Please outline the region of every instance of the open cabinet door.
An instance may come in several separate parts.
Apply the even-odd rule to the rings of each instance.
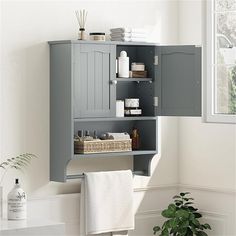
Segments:
[[[156,46],[156,54],[158,57],[158,62],[156,59],[155,78],[155,96],[154,98],[155,114],[159,116],[201,116],[201,48],[195,46],[190,45],[186,46]]]

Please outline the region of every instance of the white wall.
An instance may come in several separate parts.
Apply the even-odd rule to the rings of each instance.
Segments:
[[[51,204],[54,197],[50,198],[49,195],[68,193],[78,193],[80,188],[79,180],[74,180],[62,184],[49,182],[49,48],[46,41],[64,39],[76,39],[78,28],[74,13],[76,9],[86,8],[89,12],[88,16],[87,31],[104,31],[108,34],[109,28],[122,26],[141,27],[145,26],[151,31],[150,38],[165,44],[176,44],[178,40],[178,3],[173,1],[62,1],[9,1],[1,1],[1,17],[2,21],[0,31],[2,41],[1,48],[1,74],[0,115],[1,119],[0,160],[25,152],[35,153],[38,157],[23,174],[12,171],[5,177],[3,184],[5,198],[13,184],[14,177],[20,176],[24,189],[28,192],[30,199],[37,197],[41,200],[35,204],[30,201],[29,209],[31,218],[37,217],[30,212],[36,210],[38,217],[46,217],[56,220],[64,219],[70,214],[76,214],[76,208],[72,207],[73,213],[66,210],[65,201],[51,207],[55,210],[47,214],[47,204]],[[142,220],[144,227],[137,229],[141,236],[145,232],[152,234],[152,227],[155,221],[160,214],[161,202],[166,205],[170,198],[176,191],[176,186],[178,175],[177,168],[178,162],[177,158],[178,142],[178,118],[164,118],[160,120],[161,138],[162,142],[160,148],[162,152],[161,159],[157,156],[153,159],[153,177],[135,177],[135,185],[136,191],[141,191],[137,199],[137,210],[144,212],[138,219],[139,225]],[[92,170],[125,169],[130,168],[132,164],[132,158],[103,159],[74,161],[70,163],[69,172]],[[149,193],[162,196],[161,201],[156,201],[157,197],[149,197]],[[76,217],[74,226],[77,233],[78,218]]]
[[[1,143],[1,158],[12,156],[24,152],[32,152],[39,156],[21,177],[27,192],[38,195],[43,195],[72,192],[78,192],[79,186],[77,181],[66,184],[49,183],[49,48],[46,41],[64,39],[76,39],[78,31],[77,21],[74,13],[76,9],[84,8],[88,10],[88,16],[87,31],[102,31],[109,32],[109,28],[118,26],[145,27],[151,30],[150,39],[154,37],[157,41],[168,44],[178,42],[178,19],[177,2],[173,1],[23,1],[1,1],[2,25],[1,33],[2,41],[2,86],[3,90],[1,111],[2,115],[1,132],[3,139]],[[104,159],[91,162],[79,162],[79,166],[91,168],[95,166],[108,169],[121,168],[129,168],[131,164],[131,159],[120,158],[116,160]],[[169,131],[175,134],[177,123],[175,119],[165,119],[163,127],[168,136]],[[173,165],[171,175],[166,179],[158,174],[159,178],[152,183],[174,183],[177,171]],[[13,173],[5,178],[4,184],[6,193],[12,185],[13,177],[17,175]],[[163,165],[170,160],[176,158],[172,151],[166,153],[167,159],[163,159]],[[178,142],[172,137],[174,151]],[[174,126],[170,131],[169,126]],[[74,161],[73,166],[77,166]]]
[[[228,124],[223,124],[203,123],[201,118],[180,118],[179,123],[179,180],[181,189],[189,190],[194,193],[201,209],[208,214],[208,218],[215,229],[213,235],[236,235],[236,229],[235,225],[236,219],[236,133],[236,125]],[[204,22],[205,6],[205,1],[197,0],[192,1],[180,1],[179,10],[179,35],[180,43],[190,43],[199,45],[203,43],[205,20]],[[204,77],[204,80],[209,78]]]

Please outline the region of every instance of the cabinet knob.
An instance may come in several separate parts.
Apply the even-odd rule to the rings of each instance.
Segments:
[[[117,84],[117,80],[111,80],[111,84],[116,85]]]

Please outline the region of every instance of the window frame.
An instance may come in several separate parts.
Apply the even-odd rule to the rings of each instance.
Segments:
[[[229,123],[236,124],[236,115],[220,114],[214,113],[215,97],[214,99],[215,93],[214,89],[215,87],[215,82],[214,71],[212,68],[214,57],[214,35],[215,31],[214,8],[215,0],[207,0],[206,3],[205,18],[203,21],[203,36],[206,36],[203,40],[204,44],[204,56],[203,61],[204,65],[203,70],[205,81],[204,86],[205,84],[204,95],[204,101],[203,108],[204,106],[203,117],[205,122],[220,123]]]

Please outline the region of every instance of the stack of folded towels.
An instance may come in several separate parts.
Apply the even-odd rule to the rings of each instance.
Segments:
[[[133,42],[146,42],[147,35],[147,31],[145,29],[131,28],[112,28],[114,29],[110,29],[111,33],[110,35],[111,39],[111,41],[116,41]]]

